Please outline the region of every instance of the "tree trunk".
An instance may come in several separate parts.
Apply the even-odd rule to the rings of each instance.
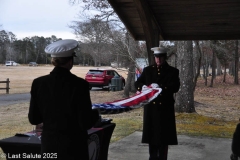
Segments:
[[[130,65],[129,68],[128,75],[127,77],[125,86],[124,91],[124,97],[129,97],[129,93],[131,92],[135,92],[134,91],[136,92],[135,86],[134,88],[135,76],[135,65]]]
[[[234,73],[235,75],[234,69],[235,71],[235,66],[233,65],[235,65],[234,61],[231,61],[230,65],[229,63],[229,75],[235,76]]]
[[[226,80],[226,64],[224,64],[224,72],[223,81],[225,84]]]
[[[38,62],[39,52],[39,51],[38,49],[36,57],[35,62]]]
[[[216,58],[217,70],[216,76],[217,75],[221,75],[222,74],[221,65],[221,64],[218,58]]]
[[[203,64],[202,67],[202,73],[203,71],[202,75],[203,79],[205,79],[206,71],[206,64]]]
[[[216,52],[215,47],[216,41],[213,41],[212,54],[213,52],[212,63],[212,75],[211,80],[210,87],[213,87],[213,80],[215,79],[216,75]]]
[[[202,69],[203,71],[203,77],[205,81],[206,79],[206,71],[207,65],[206,60],[204,60],[202,68],[204,69]],[[203,53],[203,58],[204,56],[204,51]],[[205,59],[206,59],[206,58],[205,57]]]
[[[192,41],[179,41],[177,45],[178,68],[180,72],[179,74],[180,80],[180,89],[178,93],[176,95],[176,99],[175,108],[177,112],[185,112],[190,113],[195,112],[194,103],[194,96],[193,85],[194,87],[193,80],[193,45]]]
[[[204,57],[203,71],[203,77],[205,81],[205,86],[207,86],[207,79],[209,72],[208,71],[209,67],[208,58],[207,53],[206,55],[203,51],[202,54],[203,54],[202,57]]]
[[[194,83],[193,86],[193,91],[195,91],[195,87],[196,87],[197,80],[200,74],[200,70],[202,58],[202,52],[199,45],[199,41],[195,41],[196,47],[199,54],[198,62],[196,70],[196,72],[193,83]]]
[[[209,85],[208,84],[208,79],[207,78],[209,74],[209,64],[206,64],[206,68],[205,73],[206,71],[205,75],[204,79],[205,77],[205,86]]]
[[[235,48],[236,46],[235,51],[235,73],[234,80],[234,84],[238,84],[237,85],[239,84],[238,79],[238,74],[239,66],[238,68],[239,64],[239,60],[238,47],[238,40],[235,40]]]
[[[98,64],[97,60],[96,56],[95,58],[94,56],[94,66],[97,67],[97,62]]]
[[[205,75],[204,79],[205,77],[205,86],[209,85],[208,84],[208,80],[209,70],[210,64],[208,62],[206,65],[205,73],[206,71]]]

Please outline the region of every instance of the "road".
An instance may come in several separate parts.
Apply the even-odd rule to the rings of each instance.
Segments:
[[[29,102],[30,100],[30,93],[22,93],[20,94],[10,94],[0,95],[0,107],[3,106],[11,105],[13,104],[20,103]]]
[[[30,100],[30,93],[21,93],[19,94],[8,94],[0,95],[0,107],[3,106],[11,105],[13,104],[20,103],[29,102]],[[101,88],[93,87],[91,91],[99,91],[103,90]]]

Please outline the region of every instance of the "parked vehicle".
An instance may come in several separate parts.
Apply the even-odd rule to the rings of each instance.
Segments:
[[[32,66],[37,66],[39,65],[35,62],[31,62],[27,65]]]
[[[111,79],[115,77],[121,78],[122,80],[122,87],[126,86],[125,85],[125,80],[119,73],[114,70],[108,69],[90,69],[86,75],[85,78],[85,80],[89,82],[90,86],[90,89],[92,89],[92,87],[98,87],[105,88],[103,87],[111,85]]]
[[[19,64],[13,61],[6,61],[5,64],[5,66],[15,66],[19,65]]]

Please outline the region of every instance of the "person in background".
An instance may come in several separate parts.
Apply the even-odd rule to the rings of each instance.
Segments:
[[[136,77],[139,78],[140,76],[140,72],[138,68],[136,68]]]
[[[230,155],[231,160],[238,160],[238,159],[240,156],[240,123],[238,123],[236,127],[235,131],[233,135],[232,143],[232,147],[231,145],[232,152],[231,157]],[[240,122],[240,119],[239,120]]]
[[[170,66],[166,61],[167,55],[167,49],[160,47],[155,47],[151,49],[155,58],[155,64],[145,67],[141,75],[135,83],[135,86],[138,91],[142,91],[149,87],[156,88],[161,87],[162,91],[157,98],[156,98],[148,104],[144,106],[143,126],[142,143],[149,143],[149,160],[167,160],[168,149],[168,145],[177,145],[178,143],[177,138],[175,117],[174,102],[174,93],[178,92],[180,85],[179,74],[179,70],[175,68]]]
[[[33,125],[37,125],[42,123],[41,150],[42,155],[49,153],[53,155],[51,159],[73,160],[78,159],[89,160],[88,145],[88,135],[87,130],[94,126],[99,117],[97,111],[93,111],[91,102],[88,82],[83,79],[78,77],[70,72],[73,66],[75,54],[74,50],[78,47],[78,42],[74,40],[68,39],[66,40],[61,40],[48,45],[45,49],[46,54],[51,54],[52,59],[51,62],[56,67],[47,75],[39,77],[33,80],[31,90],[31,96],[28,116],[29,122]]]

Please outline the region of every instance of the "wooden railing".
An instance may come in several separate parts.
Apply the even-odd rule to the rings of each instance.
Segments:
[[[0,88],[0,90],[6,90],[6,94],[9,94],[9,88],[10,90],[9,85],[10,82],[8,77],[6,81],[0,81],[0,83],[6,83],[6,88]]]

